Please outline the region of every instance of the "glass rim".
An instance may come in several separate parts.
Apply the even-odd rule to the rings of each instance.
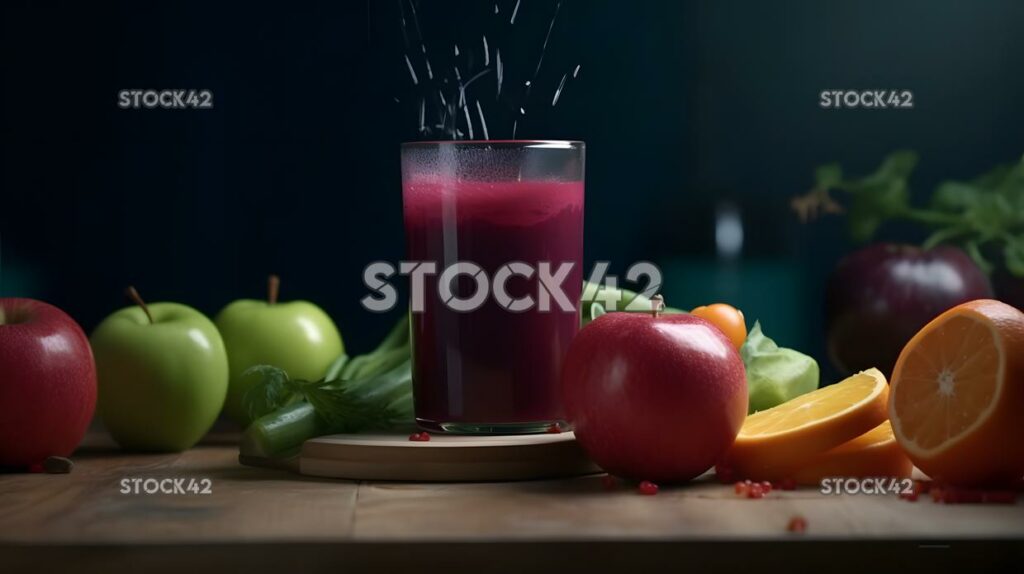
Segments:
[[[522,140],[514,139],[507,139],[503,140],[441,140],[423,141],[403,142],[400,148],[405,149],[424,147],[451,146],[466,147],[482,147],[495,145],[539,149],[568,149],[585,148],[585,142],[581,140],[556,140],[526,139]]]

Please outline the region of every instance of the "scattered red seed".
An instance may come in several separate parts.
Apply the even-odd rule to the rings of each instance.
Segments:
[[[790,478],[786,478],[781,480],[779,484],[780,489],[783,490],[790,491],[795,490],[797,485],[795,479]]]
[[[767,494],[771,492],[773,488],[773,485],[768,481],[762,481],[760,484],[764,494]]]
[[[808,524],[806,518],[797,515],[792,517],[789,521],[787,525],[787,531],[797,533],[802,533],[806,531]]]
[[[734,490],[737,495],[744,496],[747,494],[750,485],[746,482],[736,482],[734,485]]]
[[[656,495],[659,489],[658,485],[648,480],[644,480],[639,483],[638,490],[640,494],[645,495]]]
[[[431,435],[427,432],[417,432],[410,435],[408,440],[416,442],[429,442],[431,439]]]
[[[760,483],[754,483],[748,486],[747,493],[747,498],[754,499],[759,499],[763,498],[764,494],[763,488]]]
[[[986,490],[946,485],[933,481],[924,480],[915,482],[912,493],[899,495],[902,499],[916,501],[919,494],[929,494],[933,502],[949,504],[979,504],[983,503],[998,504],[1012,504],[1016,502],[1018,495],[1017,491],[1005,489]]]
[[[618,485],[618,481],[613,475],[607,474],[602,477],[602,485],[605,490],[614,490]]]
[[[561,433],[562,431],[561,427],[556,423],[552,423],[548,428],[547,426],[546,432],[549,433],[554,434]]]

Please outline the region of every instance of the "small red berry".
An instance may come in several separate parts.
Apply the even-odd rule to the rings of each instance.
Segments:
[[[426,432],[417,432],[410,435],[408,440],[416,442],[429,442],[431,439],[431,435]]]
[[[562,431],[561,427],[556,423],[552,423],[551,425],[547,427],[546,431],[547,433],[556,434],[561,433]]]
[[[771,492],[773,488],[773,485],[768,481],[762,481],[760,484],[764,494],[767,494]]]
[[[614,490],[618,485],[618,481],[613,475],[607,474],[602,477],[602,485],[605,490]]]
[[[640,482],[638,489],[639,493],[643,495],[656,495],[659,489],[658,485],[648,480],[645,480]]]
[[[806,531],[808,525],[807,520],[803,517],[798,515],[792,517],[788,523],[787,527],[787,531],[797,533],[802,533]]]
[[[744,496],[748,493],[749,485],[745,482],[736,482],[734,485],[734,490],[737,495]]]
[[[758,483],[754,483],[749,486],[747,490],[747,497],[751,499],[758,499],[763,498],[764,492],[762,486]]]

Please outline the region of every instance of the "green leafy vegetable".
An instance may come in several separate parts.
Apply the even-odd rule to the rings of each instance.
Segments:
[[[740,354],[745,366],[749,395],[749,413],[771,408],[817,388],[819,383],[819,367],[814,359],[795,350],[780,347],[771,339],[764,335],[759,322],[755,322],[740,350]]]
[[[373,352],[352,358],[342,356],[331,365],[325,378],[318,381],[293,380],[281,369],[270,366],[258,366],[248,370],[263,377],[246,395],[246,403],[255,419],[243,435],[240,452],[243,456],[279,458],[295,455],[305,440],[326,434],[347,433],[386,429],[411,425],[413,420],[411,369],[408,316],[405,316]]]
[[[793,206],[806,221],[821,211],[832,213],[846,212],[849,233],[855,241],[870,241],[884,223],[900,220],[914,222],[930,230],[930,234],[924,242],[924,247],[928,248],[944,243],[960,245],[984,271],[990,272],[996,267],[991,258],[1001,258],[1003,266],[1015,276],[1024,278],[1024,158],[1014,164],[1000,165],[970,181],[944,181],[934,190],[926,206],[916,207],[910,203],[909,178],[917,164],[917,154],[904,150],[895,152],[886,157],[874,173],[858,179],[844,179],[840,166],[834,163],[818,167],[815,172],[815,187],[809,194],[793,199]],[[831,197],[831,190],[846,196],[845,209]]]

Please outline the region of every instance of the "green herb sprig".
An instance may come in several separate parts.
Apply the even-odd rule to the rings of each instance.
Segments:
[[[965,181],[951,180],[942,182],[932,193],[926,205],[916,206],[911,203],[909,179],[918,162],[917,154],[907,149],[890,153],[873,173],[859,178],[845,178],[838,162],[820,166],[815,170],[815,187],[807,194],[794,198],[790,204],[803,221],[809,221],[824,213],[845,213],[850,237],[859,243],[871,240],[882,225],[891,221],[910,221],[931,231],[923,243],[925,249],[946,243],[961,246],[984,272],[990,273],[996,268],[990,257],[1001,256],[1003,265],[1013,276],[1024,277],[1024,156],[1016,163],[1000,165],[973,179]],[[833,190],[846,197],[840,202],[832,194]]]

